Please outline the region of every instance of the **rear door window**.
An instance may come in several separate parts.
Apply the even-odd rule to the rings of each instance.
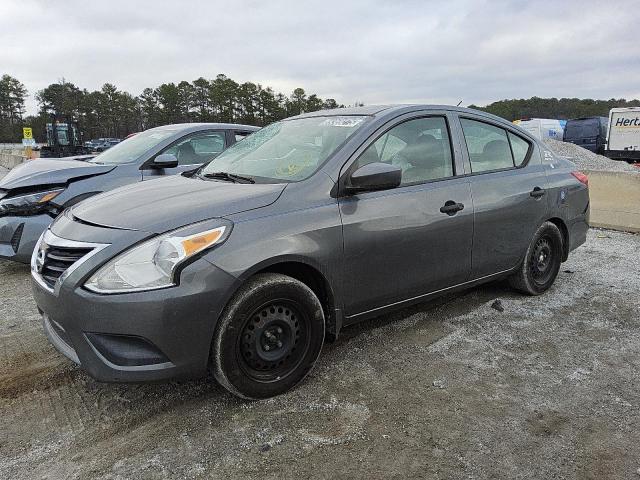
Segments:
[[[532,146],[531,142],[518,135],[497,126],[474,120],[462,118],[461,122],[473,173],[511,168],[523,165],[527,159]]]
[[[252,133],[253,132],[243,131],[235,131],[234,134],[236,143],[242,140],[246,137]]]
[[[521,137],[510,132],[508,132],[508,136],[510,141],[511,148],[513,153],[513,157],[515,166],[519,166],[523,164],[527,157],[531,144],[525,140]]]
[[[507,133],[504,129],[485,123],[468,119],[461,119],[462,127],[471,163],[472,173],[510,168],[514,166],[511,150]]]

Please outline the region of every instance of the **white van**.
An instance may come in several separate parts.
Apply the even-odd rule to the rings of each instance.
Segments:
[[[564,125],[565,121],[556,120],[556,119],[533,118],[529,119],[514,120],[513,123],[519,126],[530,133],[537,138],[543,140],[547,138],[555,139],[559,141],[563,141]]]
[[[605,154],[609,158],[625,160],[632,162],[640,161],[640,107],[628,107],[626,108],[614,108],[610,110],[609,119],[609,124]]]

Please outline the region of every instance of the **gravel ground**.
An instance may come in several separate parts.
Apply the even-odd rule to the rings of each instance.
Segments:
[[[636,478],[640,467],[640,392],[637,385],[640,366],[640,236],[592,229],[587,242],[564,264],[555,286],[542,297],[524,297],[499,282],[348,328],[337,342],[326,346],[317,368],[299,388],[275,399],[251,403],[240,402],[209,381],[134,385],[101,384],[92,380],[46,343],[30,293],[27,267],[0,262],[0,467],[1,479],[250,478],[447,478],[569,479]],[[504,311],[491,307],[499,298]]]
[[[612,160],[604,156],[596,154],[586,149],[568,142],[563,142],[552,139],[545,139],[545,144],[559,156],[567,157],[576,163],[577,167],[583,170],[614,171],[640,173],[639,169],[629,164],[625,161],[620,161]]]

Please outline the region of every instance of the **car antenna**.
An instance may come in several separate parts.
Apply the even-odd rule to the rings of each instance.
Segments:
[[[456,105],[458,108],[461,104],[463,100],[461,99],[459,103],[458,101],[458,104]]]

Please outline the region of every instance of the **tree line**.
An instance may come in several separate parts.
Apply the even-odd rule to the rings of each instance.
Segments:
[[[468,107],[497,115],[510,121],[527,118],[540,118],[567,119],[596,116],[608,117],[611,108],[622,107],[640,107],[640,100],[628,100],[623,99],[598,100],[571,98],[547,98],[533,97],[529,99],[500,100],[483,107],[472,105]]]
[[[99,91],[87,91],[63,79],[35,93],[39,108],[38,115],[25,116],[25,100],[28,94],[27,89],[18,79],[4,73],[0,79],[0,143],[21,142],[23,125],[33,127],[36,140],[43,143],[46,139],[46,124],[54,118],[60,121],[77,121],[84,140],[102,137],[124,138],[127,134],[164,124],[188,122],[227,122],[262,126],[277,120],[305,112],[341,107],[334,98],[322,99],[315,94],[307,94],[303,88],[297,88],[288,96],[253,82],[239,83],[221,73],[211,80],[202,77],[190,82],[166,83],[154,88],[145,88],[140,95],[134,96],[106,82]],[[545,98],[533,97],[529,99],[500,100],[483,107],[472,105],[468,107],[488,112],[512,121],[517,119],[534,117],[564,119],[592,116],[607,116],[610,108],[640,106],[640,100],[611,99],[601,100],[570,98]]]
[[[25,117],[25,102],[27,91],[23,84],[9,75],[3,75],[0,85],[0,142],[19,142],[22,137],[21,126],[32,126],[37,141],[44,142],[46,138],[46,124],[53,120],[77,122],[84,140],[103,137],[124,138],[127,134],[166,124],[189,122],[214,122],[237,123],[262,126],[284,118],[306,112],[342,107],[334,98],[322,99],[315,94],[307,94],[303,88],[297,88],[288,96],[253,82],[239,83],[220,73],[215,79],[209,80],[201,77],[192,82],[166,83],[154,88],[145,88],[139,96],[134,96],[106,82],[99,91],[87,91],[63,79],[35,93],[39,108],[38,115]]]

